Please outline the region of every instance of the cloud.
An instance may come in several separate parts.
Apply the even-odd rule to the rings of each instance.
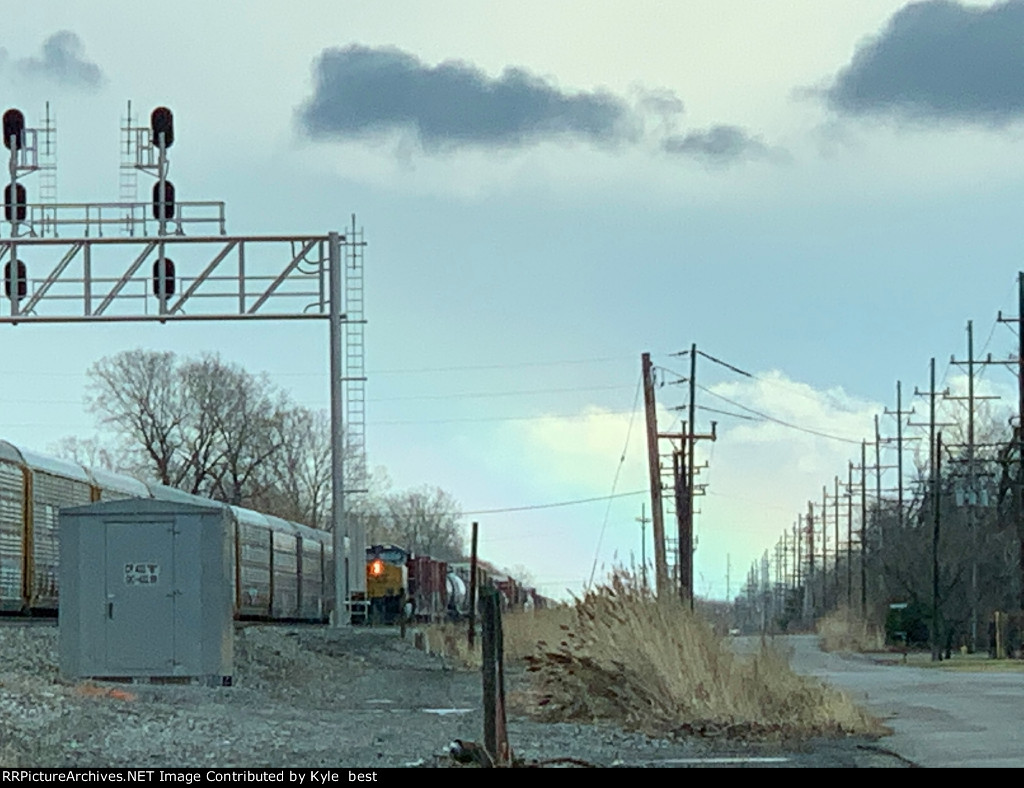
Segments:
[[[467,147],[514,148],[549,139],[570,138],[605,144],[635,141],[640,132],[637,116],[627,102],[605,91],[569,93],[522,68],[508,67],[495,79],[469,63],[451,60],[430,67],[413,55],[396,49],[352,45],[323,51],[314,63],[315,90],[297,114],[301,130],[314,139],[368,138],[397,131],[414,135],[426,151]]]
[[[822,485],[832,486],[836,474],[846,482],[849,462],[860,463],[860,440],[874,438],[874,417],[886,406],[847,393],[842,388],[818,389],[774,371],[758,372],[757,377],[712,384],[698,395],[698,428],[706,433],[711,419],[717,420],[717,440],[699,442],[696,455],[700,483],[707,483],[707,496],[698,501],[696,571],[708,578],[721,578],[728,560],[738,574],[793,525],[794,514],[806,512],[808,499],[820,506]],[[635,414],[610,412],[598,407],[583,408],[576,418],[552,417],[512,424],[498,457],[521,459],[507,471],[537,486],[536,501],[609,495],[613,478],[617,479],[616,494],[649,489],[643,406]],[[551,576],[589,576],[599,543],[599,564],[609,565],[639,556],[639,526],[635,519],[644,504],[650,517],[649,497],[645,494],[599,502],[579,510],[573,507],[527,513],[536,521],[530,532],[543,533],[541,521],[558,537],[564,574]],[[678,432],[680,412],[670,409],[684,397],[659,388],[658,432]],[[671,540],[676,528],[671,502],[665,506],[665,532]],[[743,407],[768,415],[791,426],[761,419]],[[671,468],[667,445],[662,445],[664,469]],[[893,449],[884,447],[883,461],[889,465]],[[725,590],[723,582],[714,591],[723,598]],[[882,426],[889,435],[892,421]]]
[[[663,140],[662,149],[667,153],[697,158],[709,164],[724,165],[732,164],[744,160],[778,158],[782,152],[768,147],[758,138],[751,135],[740,127],[729,125],[717,125],[708,129],[681,134],[670,135]]]
[[[830,107],[845,115],[892,115],[919,120],[955,121],[999,126],[1024,116],[1024,2],[1013,0],[986,8],[967,6],[947,0],[930,0],[905,6],[892,16],[882,33],[858,47],[851,61],[823,93]]]
[[[26,76],[43,79],[67,86],[95,89],[103,83],[104,77],[100,68],[94,63],[84,59],[84,47],[78,36],[73,32],[65,30],[52,34],[42,45],[40,56],[24,58],[16,61],[17,69]]]

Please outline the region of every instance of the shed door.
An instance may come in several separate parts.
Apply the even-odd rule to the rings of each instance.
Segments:
[[[174,530],[172,521],[123,524],[106,522],[106,632],[107,664],[110,669],[123,669],[127,671],[166,671],[172,668],[174,660]]]

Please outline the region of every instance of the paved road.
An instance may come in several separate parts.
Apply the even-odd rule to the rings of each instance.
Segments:
[[[880,741],[880,745],[919,765],[927,767],[1024,767],[1024,673],[972,673],[882,664],[867,656],[821,653],[815,636],[788,636],[775,641],[792,649],[791,663],[798,672],[818,676],[844,690],[893,729],[894,734]]]

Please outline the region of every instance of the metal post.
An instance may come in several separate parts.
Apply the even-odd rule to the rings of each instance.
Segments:
[[[348,626],[351,622],[347,611],[349,596],[349,562],[353,557],[348,555],[349,542],[345,512],[344,489],[343,360],[342,331],[342,277],[341,242],[339,232],[330,232],[328,237],[330,296],[330,382],[331,416],[332,494],[332,508],[331,517],[334,564],[334,627]]]
[[[158,233],[161,237],[166,234],[166,151],[165,136],[164,132],[160,132],[157,139],[159,155],[158,162],[158,193],[159,197],[158,204],[159,213],[158,222]]]

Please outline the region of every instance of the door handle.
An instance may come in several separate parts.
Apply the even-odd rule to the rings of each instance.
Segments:
[[[113,619],[113,602],[109,601],[107,604],[107,615],[108,619]]]

